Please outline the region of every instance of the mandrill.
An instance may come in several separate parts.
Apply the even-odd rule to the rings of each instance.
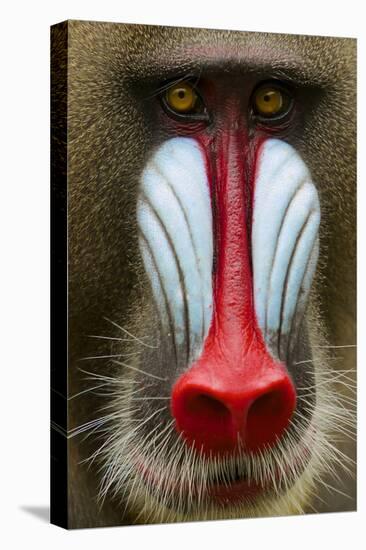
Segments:
[[[55,297],[53,396],[53,455],[67,458],[68,472],[60,459],[53,466],[54,483],[67,478],[67,491],[53,491],[53,521],[69,527],[79,527],[266,516],[355,509],[354,391],[355,335],[355,105],[356,42],[350,39],[71,21],[52,27],[52,150],[54,217],[62,238],[53,235],[54,279],[66,292]]]

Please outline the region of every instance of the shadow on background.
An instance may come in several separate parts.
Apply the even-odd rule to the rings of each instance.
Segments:
[[[49,506],[20,506],[20,509],[25,512],[35,517],[44,522],[45,522],[49,523],[50,519],[50,510]]]

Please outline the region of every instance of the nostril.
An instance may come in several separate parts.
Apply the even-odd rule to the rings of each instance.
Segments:
[[[281,389],[276,389],[258,397],[251,405],[248,411],[246,430],[246,447],[252,449],[258,448],[264,445],[271,445],[280,437],[285,429],[288,425],[294,409],[294,404],[285,391]]]
[[[194,425],[195,429],[202,427],[202,429],[206,430],[210,428],[219,428],[230,423],[231,418],[231,414],[227,407],[220,400],[205,394],[199,394],[188,397],[185,402],[186,421],[190,418],[192,425]]]
[[[206,453],[217,452],[226,452],[234,449],[237,444],[237,433],[233,423],[232,412],[230,408],[230,403],[227,403],[225,399],[215,394],[214,390],[207,389],[201,384],[194,384],[187,382],[187,379],[181,379],[173,390],[171,403],[173,416],[175,417],[177,430],[182,434],[186,441],[193,445],[198,451]]]
[[[251,406],[248,413],[248,421],[260,421],[271,418],[275,415],[281,414],[284,407],[284,400],[282,399],[282,395],[280,391],[273,391],[261,396],[254,401]]]
[[[226,406],[217,399],[207,395],[201,394],[192,398],[188,402],[188,406],[190,411],[195,414],[201,414],[214,415],[218,417],[221,416],[225,417],[230,414]]]

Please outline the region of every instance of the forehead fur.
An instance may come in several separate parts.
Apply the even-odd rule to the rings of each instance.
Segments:
[[[355,71],[356,39],[327,37],[202,29],[92,22],[69,21],[70,62],[77,61],[79,68],[81,63],[86,60],[90,69],[100,67],[104,64],[106,69],[113,69],[128,76],[154,76],[188,70],[201,70],[212,66],[219,67],[224,63],[239,71],[248,70],[259,67],[292,76],[304,83],[312,82],[321,85],[329,85],[336,79],[350,78]]]

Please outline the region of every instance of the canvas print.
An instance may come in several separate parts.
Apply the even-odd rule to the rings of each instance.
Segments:
[[[68,21],[51,27],[52,241],[52,438],[52,522],[67,528],[74,528],[274,516],[356,510],[355,403],[355,352],[356,148],[355,144],[356,44],[355,39],[78,21]]]

